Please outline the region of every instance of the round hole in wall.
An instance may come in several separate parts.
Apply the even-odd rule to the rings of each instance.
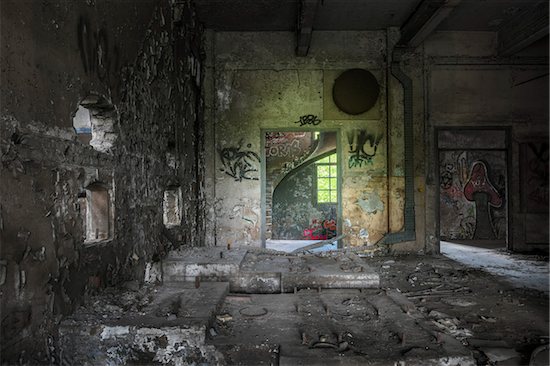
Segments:
[[[114,105],[105,98],[98,95],[90,94],[80,102],[78,108],[73,115],[73,127],[76,133],[78,140],[83,143],[91,146],[96,150],[107,153],[111,152],[111,150],[117,137],[115,130],[115,124],[118,119],[118,113]]]
[[[333,100],[338,108],[347,114],[356,115],[363,113],[371,109],[377,101],[379,94],[379,85],[374,75],[370,72],[364,69],[348,69],[340,74],[334,83],[333,90]]]

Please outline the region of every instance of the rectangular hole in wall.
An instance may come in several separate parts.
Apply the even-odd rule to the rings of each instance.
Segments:
[[[181,204],[182,196],[180,187],[173,187],[168,189],[164,192],[163,209],[163,222],[166,227],[170,227],[179,226],[181,223]]]
[[[93,187],[89,187],[86,191],[86,242],[93,242],[111,239],[112,215],[110,203],[109,191],[102,187],[93,185]]]

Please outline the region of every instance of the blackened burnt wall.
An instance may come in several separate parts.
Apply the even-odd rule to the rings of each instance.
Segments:
[[[202,31],[188,2],[145,0],[137,2],[100,0],[58,1],[25,1],[7,0],[1,2],[1,111],[0,140],[1,154],[0,177],[0,290],[2,294],[2,362],[22,361],[36,364],[51,361],[56,325],[63,315],[69,313],[91,293],[108,286],[131,280],[143,281],[145,269],[150,262],[158,261],[171,247],[204,245],[203,212],[203,124],[201,90]],[[90,96],[100,99],[114,109],[114,131],[116,139],[111,152],[101,152],[78,140],[72,124],[72,117],[83,100]],[[108,240],[91,243],[85,241],[85,213],[82,207],[87,186],[99,183],[109,192],[113,211],[112,234]],[[163,196],[166,188],[180,186],[182,193],[182,224],[166,230],[163,224]]]

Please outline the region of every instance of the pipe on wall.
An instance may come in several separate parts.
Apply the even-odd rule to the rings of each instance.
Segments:
[[[404,128],[404,153],[405,191],[404,220],[404,227],[402,231],[387,234],[377,243],[388,245],[408,241],[416,240],[415,223],[414,196],[414,150],[413,127],[413,99],[412,80],[402,70],[400,64],[402,55],[407,48],[402,47],[396,47],[393,52],[391,66],[391,74],[399,81],[403,88]]]

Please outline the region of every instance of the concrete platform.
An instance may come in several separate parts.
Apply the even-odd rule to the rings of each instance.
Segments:
[[[255,252],[249,251],[242,262],[239,272],[230,277],[230,292],[251,293],[284,293],[293,292],[297,289],[308,288],[324,289],[333,288],[379,288],[379,275],[356,255],[339,253],[324,256],[263,253],[259,251]]]
[[[59,326],[59,341],[62,363],[69,365],[99,365],[154,364],[190,364],[197,363],[216,364],[222,362],[223,358],[215,348],[205,343],[207,329],[213,324],[215,317],[228,291],[228,284],[219,282],[203,283],[198,289],[191,283],[166,284],[147,294],[145,300],[134,294],[122,293],[120,298],[104,295],[93,300],[90,306],[80,309],[72,316],[64,320]],[[124,308],[134,305],[133,301],[139,301],[144,305],[130,310]]]
[[[193,248],[177,251],[173,251],[163,262],[163,281],[167,282],[178,281],[194,281],[197,276],[204,281],[228,281],[231,276],[238,272],[241,263],[247,252],[247,248],[236,248],[229,250],[224,247],[205,247],[201,248]]]

